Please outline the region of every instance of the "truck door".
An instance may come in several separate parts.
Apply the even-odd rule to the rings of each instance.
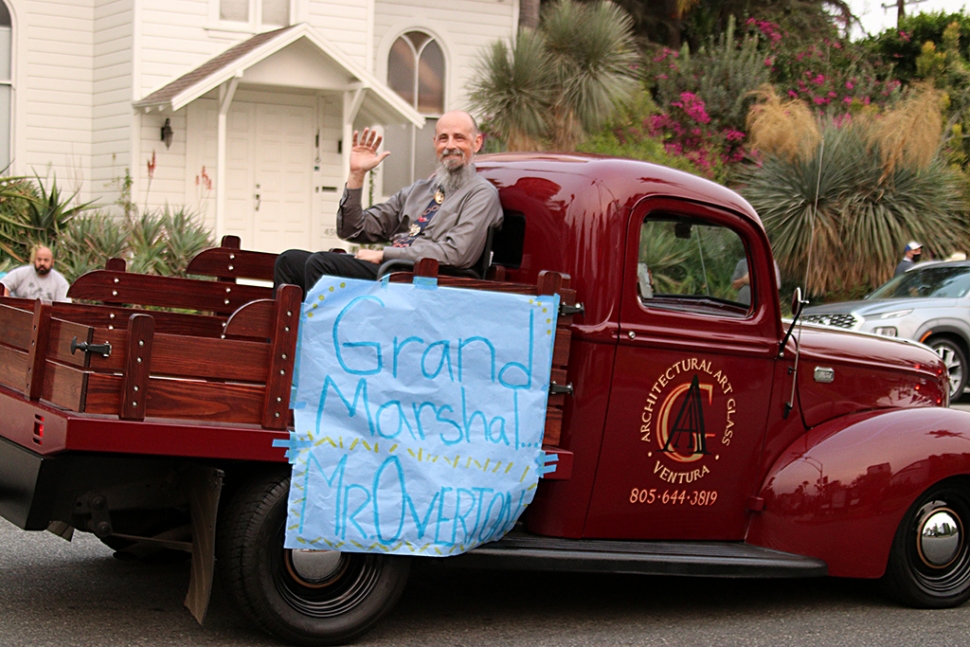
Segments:
[[[758,464],[772,392],[772,377],[781,333],[777,273],[765,235],[758,224],[729,211],[679,200],[648,198],[634,207],[628,227],[619,300],[620,328],[605,432],[584,536],[639,539],[742,540],[748,515],[746,506],[758,483]]]

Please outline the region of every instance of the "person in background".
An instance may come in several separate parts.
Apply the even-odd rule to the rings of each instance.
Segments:
[[[736,299],[737,302],[747,305],[751,305],[750,277],[746,258],[742,258],[737,264],[731,278],[732,282],[731,287],[738,291]],[[780,290],[781,284],[781,273],[777,261],[774,262],[776,284],[776,288]]]
[[[30,264],[16,268],[0,278],[0,284],[3,288],[3,296],[13,296],[21,298],[35,299],[39,298],[48,301],[69,301],[67,294],[70,284],[63,275],[53,268],[54,264],[53,250],[46,246],[36,246],[31,250],[30,259]]]
[[[894,276],[897,276],[905,272],[921,259],[921,244],[915,241],[911,241],[904,247],[904,257],[895,269]]]
[[[361,202],[364,180],[367,172],[377,167],[390,153],[378,151],[383,137],[365,128],[360,136],[354,131],[350,160],[350,173],[337,215],[337,233],[343,239],[359,243],[386,243],[382,249],[360,249],[355,255],[301,250],[288,250],[277,257],[274,273],[274,286],[286,283],[299,285],[305,293],[324,275],[374,280],[382,261],[399,259],[415,261],[425,257],[437,260],[441,264],[464,268],[472,266],[484,249],[489,228],[496,227],[502,222],[503,214],[497,189],[477,173],[473,164],[474,156],[482,146],[483,138],[473,117],[468,112],[454,111],[443,115],[437,122],[434,143],[438,165],[433,177],[420,180],[398,192],[386,202],[363,210]]]

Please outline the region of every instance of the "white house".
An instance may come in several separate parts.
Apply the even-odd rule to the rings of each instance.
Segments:
[[[8,174],[56,175],[59,184],[107,207],[118,200],[127,171],[132,179],[132,199],[138,206],[185,205],[201,214],[215,235],[239,234],[245,247],[274,251],[295,247],[318,249],[334,246],[335,211],[345,177],[351,130],[374,125],[385,128],[386,148],[392,152],[376,182],[374,196],[386,195],[431,171],[434,118],[446,110],[467,108],[466,86],[481,52],[495,39],[511,39],[518,21],[518,0],[0,0],[0,167],[9,165]]]

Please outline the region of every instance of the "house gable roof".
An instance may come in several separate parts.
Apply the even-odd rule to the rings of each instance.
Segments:
[[[247,70],[267,60],[302,39],[312,45],[309,49],[319,54],[325,64],[347,79],[347,84],[316,88],[323,90],[352,91],[359,90],[363,93],[355,103],[360,107],[359,115],[383,124],[408,123],[423,126],[424,118],[385,84],[368,72],[348,59],[336,48],[319,35],[308,25],[303,23],[255,35],[232,47],[133,104],[135,108],[146,109],[156,108],[177,111],[234,77],[245,80]]]

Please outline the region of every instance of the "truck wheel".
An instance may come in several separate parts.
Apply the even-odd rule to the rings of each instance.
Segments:
[[[286,550],[283,546],[290,476],[278,472],[256,478],[235,495],[220,527],[218,563],[223,583],[238,610],[274,636],[289,643],[305,645],[330,645],[348,642],[368,631],[396,603],[405,586],[411,563],[408,557],[328,551]]]
[[[914,503],[901,522],[894,539],[885,576],[883,580],[890,595],[903,604],[918,608],[949,608],[959,606],[970,598],[970,540],[967,523],[970,519],[970,496],[964,483],[953,480],[938,484],[929,490]]]
[[[945,363],[949,375],[950,399],[953,403],[962,396],[968,377],[968,363],[964,352],[957,343],[945,337],[937,337],[931,339],[927,342],[931,349],[935,351]]]

